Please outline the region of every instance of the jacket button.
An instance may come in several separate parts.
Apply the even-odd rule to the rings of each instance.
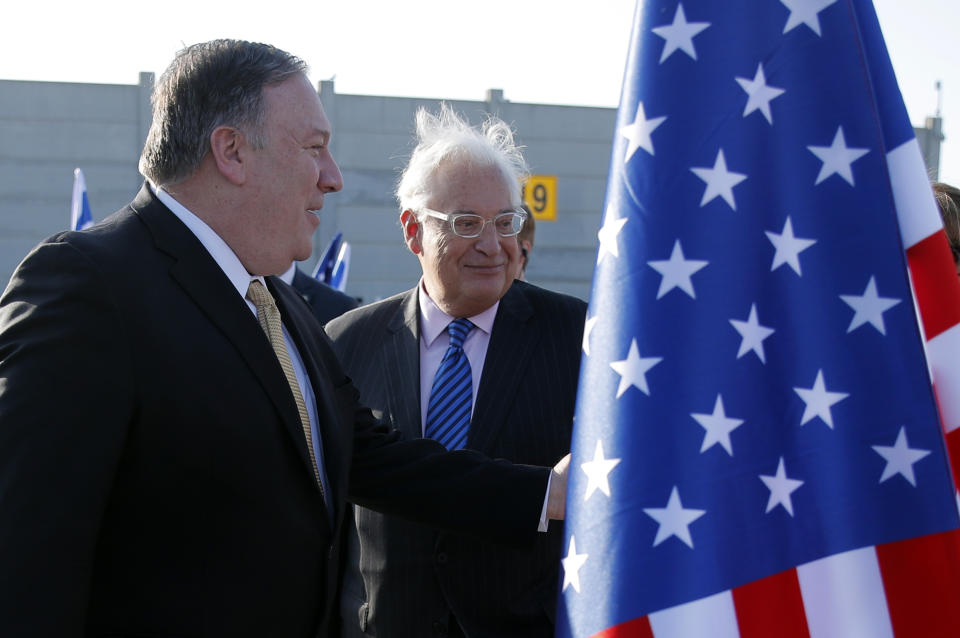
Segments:
[[[436,555],[436,560],[438,564],[443,565],[447,564],[448,560],[448,556],[445,552],[441,552]]]
[[[436,620],[433,624],[434,635],[438,638],[446,638],[448,635],[448,628],[447,624]]]

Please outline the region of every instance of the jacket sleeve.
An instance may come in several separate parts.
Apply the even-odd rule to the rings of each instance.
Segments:
[[[374,510],[432,526],[506,544],[525,546],[535,541],[551,468],[514,464],[507,461],[490,459],[477,452],[466,450],[448,451],[441,444],[429,439],[403,440],[399,432],[377,422],[369,410],[358,405],[358,392],[350,383],[339,387],[338,394],[342,412],[352,413],[354,426],[354,448],[348,495],[351,501]]]
[[[0,575],[0,635],[51,635],[82,636],[98,532],[133,409],[133,389],[124,327],[107,285],[93,263],[70,244],[57,240],[38,246],[16,270],[0,302]]]

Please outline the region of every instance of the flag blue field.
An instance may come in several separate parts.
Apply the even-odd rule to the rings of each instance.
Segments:
[[[82,230],[92,225],[93,221],[87,191],[84,175],[80,168],[74,169],[74,181],[72,194],[70,230]]]
[[[872,6],[868,0],[652,0],[638,4],[615,133],[606,201],[585,335],[569,488],[557,636],[899,636],[910,601],[897,600],[897,585],[913,588],[897,565],[920,562],[913,577],[955,595],[960,554],[954,551],[958,518],[953,482],[907,271],[905,216],[913,215],[936,236],[938,217]],[[947,583],[926,575],[926,562],[889,559],[899,541],[939,533],[947,550],[926,549],[925,560],[947,566]],[[796,616],[753,621],[795,593]],[[943,610],[942,633],[914,635],[960,635],[957,612]],[[778,575],[786,593],[760,592],[754,586]],[[892,178],[895,167],[910,179]]]

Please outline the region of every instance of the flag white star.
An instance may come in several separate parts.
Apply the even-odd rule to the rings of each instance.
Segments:
[[[620,128],[620,134],[629,140],[627,151],[624,159],[624,163],[628,162],[638,148],[642,148],[651,155],[655,155],[651,135],[651,133],[668,118],[663,116],[650,119],[646,119],[643,103],[638,102],[635,118],[633,122]]]
[[[817,374],[813,387],[809,389],[797,387],[793,388],[806,405],[801,421],[801,426],[818,417],[832,429],[834,427],[831,412],[831,406],[848,397],[849,393],[827,391],[822,370],[821,368]]]
[[[611,495],[609,486],[608,475],[621,459],[616,458],[606,459],[603,452],[602,441],[598,440],[596,446],[593,460],[581,464],[581,468],[588,478],[588,482],[584,499],[586,502],[595,490],[599,490],[609,497]]]
[[[765,352],[763,346],[763,341],[774,333],[774,329],[759,324],[755,302],[751,307],[747,321],[731,319],[730,322],[740,335],[742,339],[737,356],[738,359],[751,351],[755,353],[761,362],[765,364]]]
[[[688,23],[681,2],[677,8],[672,24],[653,28],[652,31],[657,35],[665,39],[665,45],[659,63],[661,64],[678,49],[689,55],[695,61],[697,57],[692,38],[711,25],[706,22],[696,22]]]
[[[693,543],[689,528],[690,524],[705,514],[705,510],[695,509],[683,509],[677,486],[674,486],[665,508],[644,508],[644,512],[659,524],[658,530],[653,545],[654,547],[674,535],[693,549]]]
[[[839,126],[830,147],[818,146],[808,146],[807,148],[823,162],[815,182],[816,186],[832,175],[837,174],[853,187],[854,181],[851,164],[869,152],[869,148],[859,148],[847,147],[842,127]]]
[[[582,567],[588,558],[588,554],[576,554],[575,536],[571,536],[567,556],[561,560],[564,571],[564,579],[561,591],[565,591],[567,587],[572,585],[577,592],[580,592],[580,586],[579,571]]]
[[[930,454],[929,450],[909,448],[904,426],[901,426],[896,440],[893,446],[871,446],[874,450],[886,460],[886,465],[879,481],[881,483],[898,474],[903,476],[912,486],[916,487],[916,481],[913,469],[913,464]]]
[[[775,248],[775,253],[771,268],[771,272],[785,264],[789,265],[798,275],[802,275],[798,254],[817,242],[812,239],[798,238],[794,236],[791,219],[787,216],[781,235],[766,230],[766,235]]]
[[[767,85],[762,63],[758,63],[757,70],[753,79],[737,77],[735,79],[748,96],[748,100],[743,113],[744,117],[758,109],[772,126],[772,114],[770,108],[770,101],[785,93],[784,89]]]
[[[871,276],[862,296],[852,295],[840,295],[841,299],[856,311],[847,330],[847,334],[868,322],[882,334],[885,335],[885,325],[882,314],[903,300],[894,298],[879,297],[874,276]]]
[[[628,389],[632,386],[636,387],[649,396],[649,390],[645,375],[650,369],[662,361],[661,357],[640,358],[636,339],[632,339],[627,359],[610,363],[610,367],[619,374],[621,378],[616,397],[619,398]]]
[[[589,318],[585,321],[582,346],[584,353],[589,356],[590,354],[590,335],[598,319],[597,314],[593,317]]]
[[[722,396],[718,393],[712,414],[690,413],[692,417],[706,430],[700,452],[703,453],[714,445],[719,443],[727,451],[728,455],[733,456],[732,445],[730,439],[730,433],[745,422],[741,419],[729,418],[725,414]]]
[[[659,299],[672,289],[679,288],[692,298],[696,298],[691,279],[692,275],[707,265],[708,261],[692,260],[685,260],[679,238],[675,243],[669,260],[663,260],[647,261],[648,265],[660,273],[662,277],[656,298]]]
[[[610,210],[605,219],[604,225],[598,232],[598,237],[600,244],[597,261],[598,265],[606,254],[610,254],[615,257],[619,257],[618,236],[624,226],[628,220],[626,217],[618,218]]]
[[[732,209],[737,210],[733,194],[733,187],[746,179],[747,175],[728,171],[723,150],[719,149],[713,168],[699,167],[691,168],[691,171],[707,184],[700,205],[702,207],[713,199],[719,196],[723,198]]]
[[[791,494],[802,485],[804,481],[788,478],[786,475],[784,459],[781,455],[776,474],[772,476],[768,475],[759,475],[759,477],[770,491],[769,497],[766,509],[767,514],[779,504],[792,516],[794,515],[792,504]]]
[[[790,10],[790,14],[782,32],[786,33],[800,24],[805,24],[819,36],[821,36],[821,32],[818,13],[836,2],[836,0],[780,0],[782,4]]]

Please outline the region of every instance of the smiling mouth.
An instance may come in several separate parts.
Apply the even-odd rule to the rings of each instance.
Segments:
[[[472,269],[479,270],[491,270],[489,271],[497,270],[503,268],[506,264],[494,264],[490,265],[467,265],[467,267]]]

